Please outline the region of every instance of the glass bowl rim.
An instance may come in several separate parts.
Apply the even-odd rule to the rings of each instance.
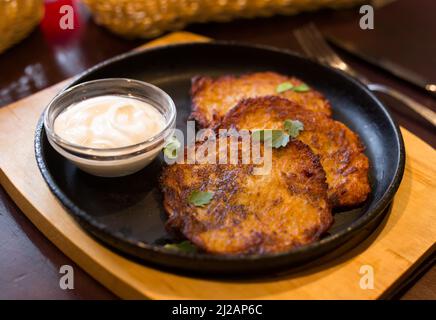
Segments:
[[[100,79],[92,80],[80,83],[59,92],[49,103],[44,111],[43,120],[45,130],[49,138],[50,138],[58,145],[65,148],[86,152],[84,151],[93,152],[114,152],[127,151],[141,147],[141,146],[146,147],[151,144],[154,144],[162,138],[175,122],[177,113],[174,101],[165,91],[154,85],[143,81],[126,78],[104,78]],[[111,82],[115,81],[131,83],[151,88],[164,97],[169,103],[169,109],[170,117],[165,122],[165,127],[158,133],[143,141],[135,144],[120,147],[110,148],[94,148],[72,143],[62,138],[54,132],[54,127],[53,130],[54,120],[52,125],[49,124],[49,117],[52,107],[61,97],[85,86],[93,85],[97,83],[106,82]]]

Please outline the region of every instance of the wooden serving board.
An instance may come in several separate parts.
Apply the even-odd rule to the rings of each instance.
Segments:
[[[165,272],[133,262],[113,252],[90,237],[70,216],[50,192],[37,167],[34,154],[34,133],[38,119],[49,100],[68,83],[63,82],[22,100],[0,109],[0,182],[25,214],[52,242],[90,274],[109,289],[122,298],[183,299],[371,299],[383,297],[395,286],[404,279],[435,249],[436,235],[436,180],[436,151],[407,130],[402,129],[407,153],[405,173],[388,218],[371,236],[360,245],[339,258],[314,268],[296,274],[249,280],[209,280],[186,277]],[[183,32],[175,33],[148,44],[148,46],[191,41],[208,41],[207,38]],[[374,273],[374,289],[360,289],[361,266],[372,266]]]

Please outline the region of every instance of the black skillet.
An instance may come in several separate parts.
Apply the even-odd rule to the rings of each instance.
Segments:
[[[177,127],[183,130],[190,112],[190,79],[196,75],[218,76],[268,70],[299,77],[311,86],[322,92],[331,102],[334,112],[333,118],[341,121],[360,135],[371,163],[370,174],[372,193],[364,205],[358,208],[335,212],[335,223],[324,238],[317,242],[286,253],[243,256],[222,256],[203,253],[180,253],[163,249],[163,245],[173,240],[164,227],[166,218],[162,205],[162,196],[158,187],[158,179],[163,161],[161,157],[140,172],[124,178],[98,178],[82,172],[52,149],[48,142],[41,121],[37,128],[35,142],[36,159],[42,174],[53,193],[81,225],[95,237],[115,250],[136,260],[175,271],[186,271],[197,274],[243,275],[297,267],[333,251],[340,251],[340,247],[353,246],[365,239],[381,220],[399,185],[403,174],[405,154],[401,133],[382,103],[360,83],[342,73],[286,51],[267,47],[228,43],[213,42],[172,45],[122,55],[100,64],[79,75],[69,86],[94,79],[120,77],[136,79],[152,83],[166,91],[175,101],[177,108]]]

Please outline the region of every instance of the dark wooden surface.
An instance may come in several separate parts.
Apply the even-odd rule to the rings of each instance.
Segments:
[[[0,298],[7,299],[23,298],[28,299],[111,299],[117,298],[89,276],[61,252],[39,232],[17,207],[0,186]],[[108,58],[136,47],[144,42],[143,40],[130,41],[122,39],[95,25],[85,10],[81,6],[75,11],[80,15],[79,28],[68,34],[57,34],[50,25],[50,19],[21,43],[0,55],[0,107],[36,92],[69,77],[77,74],[89,67]],[[349,37],[354,35],[358,42],[360,31],[357,27],[359,17],[358,8],[348,10],[338,11],[325,10],[314,13],[307,13],[292,17],[278,17],[249,20],[240,20],[225,24],[219,23],[200,24],[189,26],[186,30],[205,35],[215,39],[240,41],[265,44],[301,51],[292,34],[292,29],[310,21],[315,21],[325,34],[345,34]],[[427,17],[429,11],[436,12],[436,3],[432,0],[399,0],[385,7],[378,9],[375,16],[376,28],[383,28],[384,23],[398,20],[398,29],[392,32],[398,32],[407,27],[407,19],[410,14]],[[435,110],[436,106],[435,99],[418,89],[382,71],[344,53],[340,52],[347,61],[372,80],[391,85]],[[423,120],[392,99],[381,97],[389,107],[398,123],[410,130],[434,147],[436,143],[435,130]],[[436,299],[436,267],[431,266],[400,292],[395,298],[408,299]],[[75,290],[62,290],[59,286],[59,268],[63,265],[71,265],[75,269]],[[412,50],[413,58],[416,64],[426,67],[426,62],[419,54],[419,50]],[[436,20],[427,18],[421,27],[431,29],[436,34]],[[374,46],[384,46],[383,37],[376,36],[374,40]],[[407,39],[404,39],[404,50],[407,50]],[[419,38],[419,25],[414,27]],[[436,69],[433,74],[436,78]]]

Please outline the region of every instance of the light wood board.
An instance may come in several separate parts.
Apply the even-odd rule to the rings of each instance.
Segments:
[[[0,182],[25,214],[54,244],[102,284],[122,298],[185,299],[374,299],[382,296],[411,273],[422,260],[435,249],[436,235],[436,153],[434,149],[406,130],[402,129],[407,153],[405,174],[388,218],[371,237],[354,249],[337,259],[309,270],[295,274],[254,280],[226,281],[191,278],[160,271],[131,261],[113,252],[95,241],[75,222],[50,192],[37,167],[34,154],[34,132],[39,116],[49,101],[68,82],[63,82],[10,105],[0,109]],[[150,44],[155,45],[187,41],[207,41],[207,38],[183,32],[171,34]],[[360,289],[361,267],[370,265],[374,271],[374,289]]]

